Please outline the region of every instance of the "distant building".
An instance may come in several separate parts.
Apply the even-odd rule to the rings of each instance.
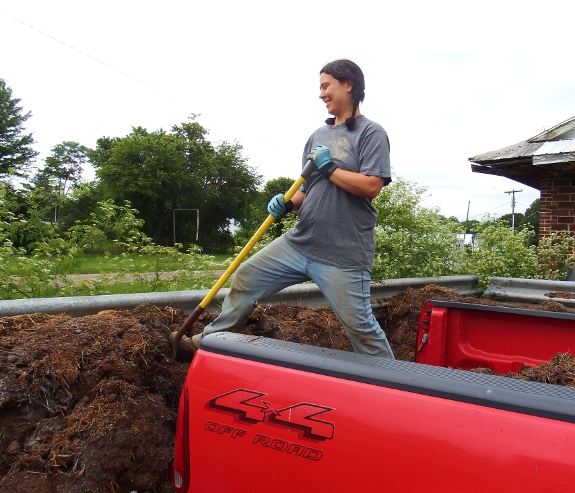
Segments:
[[[541,192],[539,220],[539,237],[546,236],[557,231],[568,231],[575,236],[575,116],[525,141],[501,149],[470,157],[472,171],[482,173],[502,176],[537,189]]]
[[[458,249],[465,247],[475,248],[477,243],[476,244],[477,239],[476,234],[458,234],[457,237],[457,241],[455,245]]]

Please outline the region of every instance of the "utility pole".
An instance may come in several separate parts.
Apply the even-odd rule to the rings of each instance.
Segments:
[[[515,193],[518,193],[523,191],[521,190],[514,190],[514,189],[510,191],[506,191],[503,193],[511,194],[512,198],[511,202],[512,212],[512,233],[514,230],[514,219],[515,199]]]

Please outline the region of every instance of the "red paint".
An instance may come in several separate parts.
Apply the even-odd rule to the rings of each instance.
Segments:
[[[422,310],[419,321],[416,348],[422,347],[416,357],[416,362],[430,365],[464,369],[489,368],[501,374],[519,370],[522,365],[532,366],[542,364],[548,361],[558,352],[572,352],[575,348],[575,320],[546,317],[536,317],[510,312],[476,310],[471,303],[469,307],[455,307],[433,306],[428,301]],[[427,343],[421,345],[425,333],[428,337]]]
[[[288,492],[423,491],[427,493],[504,491],[508,493],[532,491],[559,492],[572,491],[575,466],[575,424],[568,423],[408,392],[219,355],[201,351],[196,352],[186,383],[189,397],[190,492],[244,492],[264,490],[279,493]],[[290,426],[283,413],[299,403],[330,409],[315,418],[334,427],[331,439],[322,439],[308,433],[300,426]],[[261,419],[242,419],[240,413],[211,405],[215,398],[232,393],[239,388],[263,395],[248,401],[266,415]],[[177,438],[183,439],[180,433],[185,416],[180,412]],[[284,421],[275,421],[269,409],[279,411]],[[177,454],[182,447],[176,442],[176,464],[182,464]],[[302,414],[295,418],[301,423]]]

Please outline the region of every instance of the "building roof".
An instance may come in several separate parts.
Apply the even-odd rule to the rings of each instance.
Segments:
[[[556,139],[562,135],[570,132],[570,131],[575,129],[575,116],[533,137],[527,140],[530,142],[542,142]]]
[[[531,138],[504,148],[470,157],[472,171],[506,177],[535,188],[539,188],[542,171],[550,169],[571,173],[575,173],[575,116]]]

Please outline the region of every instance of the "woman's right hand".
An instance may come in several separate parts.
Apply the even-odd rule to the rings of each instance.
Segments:
[[[268,211],[272,216],[277,217],[288,213],[292,210],[294,205],[292,201],[284,202],[284,194],[280,193],[273,197],[269,202],[267,207]]]

